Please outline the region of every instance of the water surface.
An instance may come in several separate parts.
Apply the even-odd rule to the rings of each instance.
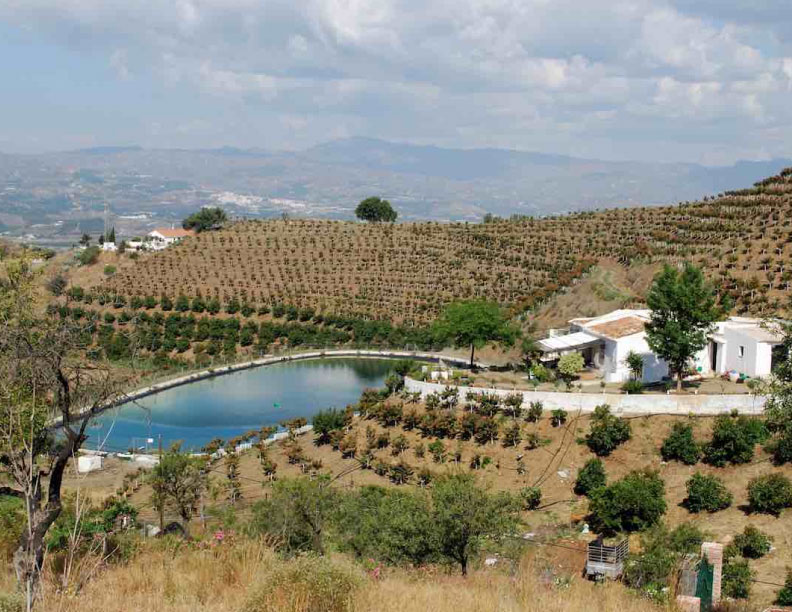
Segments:
[[[342,408],[357,401],[364,388],[382,386],[385,377],[393,366],[393,360],[361,358],[324,358],[274,364],[215,377],[173,388],[111,410],[99,417],[91,427],[86,448],[95,448],[104,439],[104,450],[123,451],[131,447],[140,448],[151,447],[150,438],[156,444],[160,435],[165,447],[179,439],[187,449],[198,449],[216,436],[226,440],[247,431],[296,417],[304,417],[308,419],[320,410],[331,407]]]

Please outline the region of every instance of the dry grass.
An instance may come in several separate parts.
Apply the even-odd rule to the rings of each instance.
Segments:
[[[186,548],[169,550],[161,543],[149,544],[129,564],[110,568],[90,583],[77,595],[61,595],[48,588],[39,609],[49,612],[121,612],[150,609],[160,612],[238,612],[243,609],[258,612],[269,610],[302,612],[331,609],[299,602],[311,601],[306,591],[302,597],[282,591],[264,607],[250,608],[251,595],[267,584],[275,569],[287,569],[295,562],[282,560],[261,543],[242,541],[231,546],[223,545],[205,550]],[[369,577],[359,568],[354,568],[342,557],[329,562],[336,570],[349,572],[361,586],[351,590],[344,609],[354,612],[407,612],[431,610],[438,612],[484,611],[525,612],[636,610],[661,610],[616,584],[596,585],[581,578],[564,559],[529,551],[516,568],[502,567],[474,572],[467,578],[438,571],[386,570],[379,580]],[[307,588],[296,584],[295,590]]]

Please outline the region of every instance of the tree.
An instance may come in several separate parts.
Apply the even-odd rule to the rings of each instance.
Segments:
[[[582,355],[578,352],[571,352],[563,355],[558,359],[557,369],[564,380],[569,381],[573,380],[584,367],[584,360]]]
[[[470,366],[473,370],[475,366],[474,359],[475,349],[481,348],[490,342],[499,341],[508,346],[512,345],[516,336],[516,332],[509,324],[502,310],[496,303],[483,300],[473,300],[452,303],[447,306],[434,326],[436,335],[444,341],[451,341],[456,348],[470,347]]]
[[[84,442],[89,421],[106,405],[120,397],[118,390],[122,382],[102,360],[85,360],[86,330],[81,323],[69,318],[58,318],[38,315],[34,307],[36,275],[26,259],[9,258],[2,262],[0,273],[0,477],[2,493],[22,499],[25,510],[25,523],[13,561],[18,584],[25,597],[27,609],[31,609],[37,591],[44,559],[46,534],[62,512],[61,487],[67,463],[76,455]],[[61,424],[59,439],[54,439],[50,427],[56,418]]]
[[[744,528],[743,533],[735,535],[732,542],[732,546],[742,557],[750,559],[758,559],[769,553],[772,547],[772,538],[754,526],[750,524]]]
[[[754,512],[765,513],[778,516],[783,509],[792,507],[792,484],[787,477],[779,473],[774,473],[757,477],[751,480],[748,486],[748,497],[750,510]]]
[[[747,599],[750,595],[750,590],[751,584],[754,578],[754,572],[751,570],[747,560],[743,559],[732,559],[723,565],[722,572],[722,596],[729,597],[735,599]]]
[[[513,498],[506,493],[491,494],[477,485],[474,477],[469,474],[450,474],[437,478],[434,482],[432,492],[432,521],[437,533],[439,553],[445,558],[460,565],[463,575],[467,575],[470,558],[477,553],[484,539],[495,539],[512,532],[516,526],[516,513],[518,508]]]
[[[301,552],[314,552],[321,555],[325,552],[324,538],[326,529],[337,506],[338,498],[336,491],[329,486],[328,478],[324,476],[311,480],[306,478],[284,479],[273,484],[270,498],[255,503],[250,527],[254,533],[265,533],[277,538],[279,548],[289,555]]]
[[[574,492],[579,495],[589,495],[594,491],[606,485],[607,475],[602,460],[598,458],[593,458],[588,460],[584,466],[579,471],[574,487]]]
[[[88,246],[91,240],[91,236],[86,233],[83,233],[80,238],[79,243],[83,246]]]
[[[398,216],[397,212],[393,209],[389,201],[376,197],[370,197],[361,201],[355,209],[355,213],[356,217],[362,220],[370,222],[395,222]]]
[[[586,443],[590,450],[599,456],[608,456],[621,444],[630,439],[631,435],[631,429],[628,421],[610,414],[610,408],[606,403],[595,408],[589,432],[585,438]]]
[[[782,337],[782,341],[773,352],[781,358],[776,360],[770,382],[764,385],[759,390],[766,398],[764,412],[767,428],[772,436],[765,449],[773,455],[773,460],[776,465],[792,462],[792,326],[788,323],[771,324]]]
[[[782,606],[792,606],[792,570],[787,568],[784,585],[778,592],[776,596],[775,604]]]
[[[638,380],[641,378],[643,370],[643,356],[630,349],[624,361],[630,371],[633,380]]]
[[[752,419],[743,415],[719,415],[716,419],[713,429],[711,441],[704,446],[704,461],[718,467],[724,467],[727,463],[738,464],[748,463],[753,459],[755,445],[765,439],[767,433],[764,425],[759,419]]]
[[[182,225],[184,229],[191,229],[199,233],[204,231],[220,229],[227,220],[227,216],[224,210],[218,207],[204,207],[199,211],[192,214],[183,220]]]
[[[316,435],[316,443],[319,445],[330,442],[330,436],[333,431],[343,430],[346,424],[345,413],[341,410],[332,408],[330,409],[321,411],[314,415],[312,419],[313,430]]]
[[[712,513],[728,508],[732,503],[733,497],[720,478],[710,475],[705,475],[697,472],[686,482],[687,496],[683,503],[690,512],[696,513],[704,511]]]
[[[710,285],[706,282],[700,269],[687,262],[682,271],[668,265],[655,278],[647,298],[647,303],[651,310],[651,320],[646,326],[647,343],[653,352],[668,363],[670,370],[677,376],[677,390],[681,392],[682,382],[691,360],[707,343],[720,312],[716,305],[715,294]]]
[[[150,478],[150,482],[152,489],[152,506],[162,515],[166,509],[170,507],[174,509],[182,520],[185,531],[189,531],[189,524],[198,506],[199,502],[207,484],[207,479],[203,466],[203,459],[191,456],[181,451],[179,444],[174,444],[167,452],[161,455],[159,463],[153,469]]]
[[[700,459],[702,452],[701,446],[694,438],[692,424],[677,422],[673,425],[672,430],[661,446],[660,452],[664,461],[670,461],[674,460],[679,461],[687,465],[695,465]]]
[[[591,494],[589,509],[589,522],[597,533],[610,534],[624,531],[628,532],[643,530],[657,523],[666,510],[664,482],[657,472],[646,470],[636,470],[610,485],[597,489]]]
[[[115,243],[116,239],[115,229],[116,228],[112,227],[107,237],[106,238],[106,242],[113,243]]]
[[[425,492],[384,488],[377,486],[365,486],[344,497],[334,514],[334,525],[340,536],[340,546],[342,550],[349,551],[359,558],[373,558],[397,565],[408,564],[421,565],[437,558],[437,545],[431,511],[430,498]]]

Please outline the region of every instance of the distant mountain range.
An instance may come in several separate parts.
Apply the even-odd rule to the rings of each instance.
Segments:
[[[185,212],[202,205],[220,203],[233,214],[251,216],[295,215],[351,218],[356,202],[371,195],[385,196],[399,209],[401,219],[480,220],[486,212],[504,216],[515,214],[539,216],[599,208],[676,203],[742,187],[791,165],[790,158],[756,162],[743,161],[727,167],[710,167],[686,163],[617,162],[501,149],[453,149],[388,142],[364,137],[331,141],[296,153],[227,147],[207,150],[147,149],[135,146],[112,146],[37,155],[0,155],[0,229],[16,235],[32,225],[44,226],[59,222],[62,235],[81,229],[83,221],[99,217],[106,201],[116,216],[145,213],[151,224],[179,220]]]

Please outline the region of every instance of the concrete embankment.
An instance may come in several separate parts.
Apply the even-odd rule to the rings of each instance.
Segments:
[[[476,394],[484,392],[504,396],[516,393],[522,394],[525,407],[532,401],[540,401],[546,410],[563,409],[572,412],[592,413],[597,405],[608,404],[614,413],[624,414],[717,415],[735,410],[742,414],[753,415],[761,414],[766,400],[765,396],[749,394],[721,395],[628,394],[528,391],[458,386],[460,401],[464,403],[468,393]],[[423,397],[432,393],[441,392],[447,385],[440,383],[425,382],[407,378],[404,387],[411,392],[420,392]]]

